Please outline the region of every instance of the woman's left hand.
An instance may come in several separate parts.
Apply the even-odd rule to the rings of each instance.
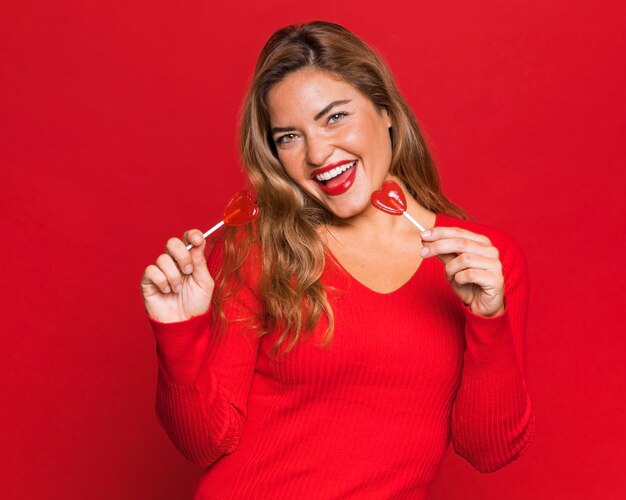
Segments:
[[[501,315],[505,311],[504,298],[504,279],[498,250],[486,236],[474,233],[464,229],[453,227],[438,226],[430,229],[430,235],[426,236],[422,233],[423,248],[420,253],[425,258],[436,256],[444,263],[446,276],[454,291],[471,311],[480,316],[489,317]]]

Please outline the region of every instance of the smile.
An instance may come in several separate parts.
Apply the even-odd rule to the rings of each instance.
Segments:
[[[331,168],[326,167],[313,172],[312,178],[316,181],[322,190],[327,194],[334,196],[345,193],[352,185],[356,175],[356,170],[357,160],[343,162]]]

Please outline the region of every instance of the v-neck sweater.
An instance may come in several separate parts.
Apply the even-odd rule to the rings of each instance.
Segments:
[[[494,472],[521,456],[533,438],[536,420],[526,384],[526,332],[528,301],[528,272],[525,257],[518,243],[503,231],[438,213],[435,225],[458,227],[487,236],[499,252],[505,283],[505,313],[487,318],[473,313],[454,293],[438,257],[424,258],[413,276],[395,292],[379,293],[360,283],[332,258],[327,258],[322,277],[335,318],[334,335],[329,347],[320,347],[327,322],[322,318],[310,336],[283,357],[271,358],[270,347],[278,340],[278,330],[260,338],[236,318],[250,318],[262,308],[254,283],[260,267],[258,259],[247,259],[249,282],[223,306],[229,320],[224,334],[218,332],[210,311],[182,322],[162,323],[148,317],[156,339],[158,366],[155,414],[176,448],[192,462],[205,468],[193,499],[304,498],[316,499],[425,498],[429,486],[435,481],[450,442],[455,452],[480,472]],[[221,252],[215,248],[208,257],[209,271],[214,275],[221,264]]]

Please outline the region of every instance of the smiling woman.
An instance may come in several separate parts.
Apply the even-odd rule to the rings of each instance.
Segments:
[[[357,216],[367,210],[375,211],[369,202],[371,193],[380,186],[389,173],[392,149],[390,131],[392,125],[387,109],[377,107],[355,87],[347,82],[318,69],[303,69],[290,74],[272,88],[267,97],[271,126],[278,158],[286,173],[299,188],[337,218],[346,219]],[[289,130],[288,136],[280,135],[279,130]],[[289,123],[287,127],[280,124]]]
[[[167,243],[166,252],[144,271],[142,290],[149,321],[154,329],[159,363],[156,408],[158,419],[180,452],[195,463],[206,467],[195,498],[424,498],[438,471],[449,445],[480,472],[494,472],[521,456],[534,435],[534,413],[525,383],[526,357],[527,271],[523,252],[514,240],[501,231],[473,222],[441,192],[438,175],[415,119],[382,59],[359,38],[337,24],[320,21],[282,28],[270,37],[260,54],[242,112],[241,155],[262,213],[253,225],[228,229],[209,253],[200,230],[193,229]],[[391,179],[407,194],[406,212],[429,230],[420,233],[402,217],[394,217],[371,206],[371,195]]]

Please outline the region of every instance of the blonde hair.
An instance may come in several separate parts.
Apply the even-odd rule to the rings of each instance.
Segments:
[[[310,333],[323,315],[329,320],[324,346],[332,340],[334,322],[325,287],[320,280],[325,264],[324,245],[316,229],[319,225],[330,221],[331,213],[306,195],[287,175],[280,162],[271,136],[267,97],[271,88],[291,73],[306,68],[315,68],[335,74],[358,89],[380,109],[386,109],[392,120],[391,136],[392,154],[390,173],[402,179],[411,195],[426,209],[466,219],[468,214],[447,199],[441,191],[438,173],[413,113],[400,93],[388,68],[380,56],[359,38],[340,25],[323,21],[315,21],[303,24],[287,26],[275,32],[266,43],[259,56],[252,81],[242,107],[240,134],[240,154],[249,179],[257,193],[261,214],[256,224],[243,229],[237,237],[231,230],[225,240],[225,260],[217,282],[227,279],[242,279],[239,269],[252,244],[260,247],[261,268],[258,292],[263,304],[261,315],[262,335],[279,327],[280,334],[271,352],[283,349],[283,354],[293,349],[299,340]],[[217,297],[218,304],[226,298],[222,295]]]

